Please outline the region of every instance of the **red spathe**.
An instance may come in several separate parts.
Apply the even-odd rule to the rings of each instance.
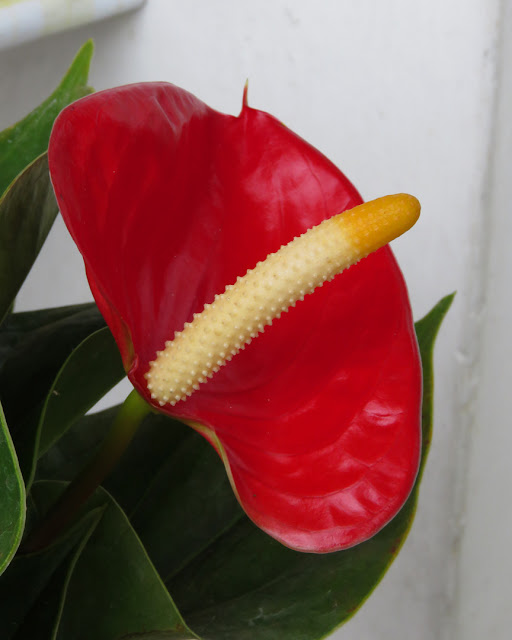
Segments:
[[[157,350],[230,284],[265,257],[322,220],[361,203],[360,195],[343,174],[324,156],[268,114],[244,105],[239,118],[218,113],[185,91],[165,82],[126,86],[93,94],[66,108],[57,119],[50,142],[49,157],[52,179],[63,218],[83,255],[92,292],[117,341],[130,379],[142,395],[151,402],[144,375]],[[372,536],[397,513],[414,484],[420,454],[421,367],[405,284],[391,251],[387,246],[355,265],[293,307],[185,401],[158,410],[205,426],[228,467],[239,500],[252,521],[284,544],[300,550],[323,552],[347,548]]]

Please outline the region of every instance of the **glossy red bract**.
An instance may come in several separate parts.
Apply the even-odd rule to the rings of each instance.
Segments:
[[[131,382],[149,402],[144,376],[156,353],[192,316],[266,255],[322,220],[361,202],[360,195],[342,173],[325,157],[268,114],[244,105],[238,118],[218,113],[184,90],[163,82],[126,86],[93,94],[65,108],[55,123],[49,148],[50,171],[62,215],[84,259],[92,292],[117,341]],[[187,400],[159,410],[207,428],[207,436],[222,456],[241,505],[256,524],[283,543],[299,550],[322,552],[347,548],[372,536],[397,513],[411,490],[418,466],[420,442],[421,369],[406,288],[391,250],[385,247],[343,273],[280,318]]]

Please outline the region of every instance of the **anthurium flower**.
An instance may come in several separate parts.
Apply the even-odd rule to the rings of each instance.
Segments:
[[[329,160],[269,114],[248,107],[246,97],[239,117],[221,114],[180,88],[162,82],[121,87],[93,94],[65,108],[54,125],[49,151],[51,176],[62,215],[83,256],[92,292],[119,346],[127,374],[138,392],[155,407],[192,425],[208,439],[221,456],[240,504],[256,524],[291,548],[319,552],[347,548],[372,536],[398,512],[414,483],[419,458],[421,370],[409,303],[402,275],[387,245],[317,288],[337,272],[329,273],[331,238],[346,242],[346,222],[342,233],[319,223],[363,203],[356,189]],[[372,216],[394,218],[395,200],[365,206],[355,238],[358,246],[371,236]],[[282,258],[266,258],[312,227],[327,229],[321,244],[302,239]],[[348,261],[353,262],[377,247],[371,247]],[[295,286],[293,273],[303,278]],[[226,338],[227,325],[235,328]]]

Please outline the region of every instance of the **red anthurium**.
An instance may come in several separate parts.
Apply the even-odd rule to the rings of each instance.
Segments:
[[[185,91],[163,82],[122,87],[93,94],[66,108],[56,121],[49,146],[50,170],[62,215],[83,256],[92,292],[118,343],[129,378],[141,395],[162,411],[186,421],[204,434],[222,457],[238,499],[252,521],[276,538],[295,549],[322,552],[346,548],[371,537],[399,511],[414,482],[419,458],[421,370],[408,299],[402,276],[389,247],[384,247],[341,274],[290,309],[187,398],[173,404],[157,402],[148,389],[148,371],[157,351],[231,284],[269,254],[327,218],[361,203],[361,198],[349,181],[321,154],[271,116],[244,105],[238,118],[218,113]]]

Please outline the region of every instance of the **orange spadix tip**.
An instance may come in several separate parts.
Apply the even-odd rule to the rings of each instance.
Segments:
[[[407,194],[396,194],[382,197],[363,204],[337,215],[332,219],[340,228],[354,247],[358,249],[361,257],[368,255],[401,235],[411,228],[419,218],[421,207],[419,201],[414,196]]]

